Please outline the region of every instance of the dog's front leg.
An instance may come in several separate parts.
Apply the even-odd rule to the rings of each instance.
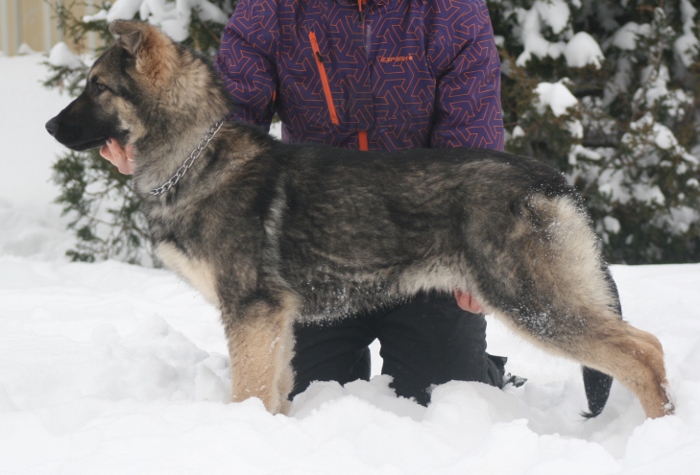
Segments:
[[[239,402],[252,397],[257,397],[262,400],[267,410],[273,413],[286,413],[289,405],[287,398],[293,387],[293,373],[291,367],[294,343],[292,324],[295,307],[288,302],[284,304],[272,304],[266,301],[258,301],[246,306],[245,311],[236,315],[224,312],[223,318],[226,325],[232,376],[232,402]]]

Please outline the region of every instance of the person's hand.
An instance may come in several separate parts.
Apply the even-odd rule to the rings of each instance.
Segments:
[[[478,301],[474,299],[471,293],[463,291],[460,289],[454,289],[454,295],[456,300],[459,307],[466,311],[471,313],[478,314],[483,312],[483,308]]]
[[[126,175],[130,175],[134,173],[133,157],[134,153],[133,146],[128,144],[126,148],[123,148],[116,139],[110,137],[100,149],[100,155],[109,161],[118,168],[119,172]]]

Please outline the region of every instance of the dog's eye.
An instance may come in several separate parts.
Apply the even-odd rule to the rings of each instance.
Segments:
[[[92,80],[93,89],[92,87],[93,93],[94,94],[100,94],[105,91],[109,88],[103,83],[94,78]]]

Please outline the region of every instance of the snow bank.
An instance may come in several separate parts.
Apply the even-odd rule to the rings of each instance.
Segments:
[[[501,390],[477,383],[452,382],[435,388],[430,408],[394,396],[387,377],[377,375],[371,382],[317,383],[295,399],[290,416],[271,416],[258,400],[226,405],[230,384],[225,342],[216,311],[194,292],[166,271],[139,268],[120,263],[76,264],[0,255],[0,393],[1,472],[26,473],[332,473],[336,474],[489,473],[690,473],[699,461],[696,448],[700,442],[700,370],[699,265],[613,268],[630,321],[658,335],[667,349],[670,380],[678,415],[646,423],[639,403],[627,390],[615,384],[609,405],[599,418],[584,422],[578,414],[586,406],[578,366],[540,353],[492,321],[488,335],[491,352],[509,355],[508,369],[529,378],[524,387]]]
[[[230,385],[223,333],[214,310],[202,298],[165,271],[139,268],[120,263],[72,264],[6,256],[0,258],[0,333],[5,341],[0,348],[0,442],[6,455],[0,461],[1,470],[25,473],[267,473],[496,473],[655,473],[646,466],[684,473],[698,461],[694,444],[700,443],[699,371],[700,299],[695,290],[700,282],[700,266],[614,267],[627,313],[634,323],[659,335],[668,352],[669,373],[679,415],[645,423],[639,402],[626,390],[615,385],[608,409],[597,419],[585,423],[577,413],[586,406],[577,366],[550,358],[510,335],[504,328],[492,323],[489,340],[492,351],[510,355],[509,369],[531,378],[522,388],[502,391],[482,384],[453,382],[436,388],[429,408],[395,397],[385,376],[346,385],[318,382],[294,401],[291,416],[271,416],[258,400],[225,405]]]

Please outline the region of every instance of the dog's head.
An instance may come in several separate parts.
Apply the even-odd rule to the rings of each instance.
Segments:
[[[101,146],[109,138],[115,138],[124,146],[146,135],[145,124],[151,116],[157,115],[157,108],[168,102],[163,100],[164,91],[168,91],[180,64],[180,48],[158,29],[141,22],[117,21],[110,24],[110,30],[117,38],[114,44],[96,60],[89,72],[83,92],[60,113],[46,123],[46,130],[65,146],[77,151],[81,151]]]

